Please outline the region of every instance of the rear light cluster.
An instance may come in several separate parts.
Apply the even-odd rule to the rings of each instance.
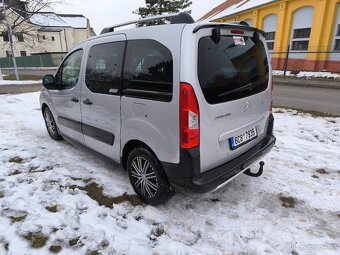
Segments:
[[[273,97],[274,85],[273,76],[272,78],[271,82],[272,80],[271,85],[271,99],[270,108],[270,112],[272,112],[273,106]]]
[[[187,83],[181,83],[180,86],[180,144],[181,148],[188,149],[193,148],[199,146],[200,130],[200,116],[198,102],[194,91],[191,85]]]

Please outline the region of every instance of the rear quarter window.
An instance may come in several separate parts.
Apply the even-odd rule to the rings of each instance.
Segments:
[[[124,93],[128,96],[153,100],[170,102],[172,100],[173,80],[173,58],[170,50],[159,42],[152,40],[130,40],[127,44],[126,58],[124,72]]]
[[[221,36],[221,41],[216,45],[209,35],[208,37],[202,37],[199,41],[198,66],[198,75],[201,87],[206,101],[210,104],[216,104],[231,101],[250,96],[254,94],[259,93],[267,89],[269,78],[269,66],[264,44],[260,39],[256,41],[250,37],[243,37],[243,39],[238,36]]]

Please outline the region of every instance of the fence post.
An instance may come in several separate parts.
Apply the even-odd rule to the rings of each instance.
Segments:
[[[284,72],[284,76],[286,76],[286,73],[288,64],[289,54],[290,48],[290,44],[288,44],[286,55],[285,63]]]

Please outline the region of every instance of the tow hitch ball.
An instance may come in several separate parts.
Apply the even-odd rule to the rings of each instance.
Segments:
[[[249,170],[251,169],[247,169],[244,173],[245,174],[252,177],[257,177],[261,176],[263,172],[263,168],[265,164],[262,160],[259,164],[260,164],[260,165],[259,169],[257,173],[253,173]]]

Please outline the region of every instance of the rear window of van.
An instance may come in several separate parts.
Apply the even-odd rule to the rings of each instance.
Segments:
[[[252,37],[230,36],[221,36],[221,41],[217,44],[212,40],[210,36],[200,38],[199,44],[198,67],[198,75],[201,87],[206,101],[210,104],[216,104],[235,100],[253,95],[264,91],[268,88],[269,72],[268,60],[263,42],[260,40],[255,41]]]

